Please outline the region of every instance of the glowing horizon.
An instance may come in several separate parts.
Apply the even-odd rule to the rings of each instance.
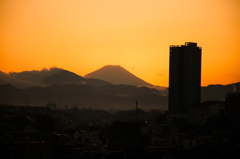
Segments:
[[[169,45],[183,45],[187,42],[196,42],[198,46],[202,46],[202,86],[213,84],[226,84],[235,83],[240,81],[240,65],[239,61],[240,57],[240,2],[236,0],[215,0],[211,1],[203,0],[174,0],[170,1],[166,0],[159,1],[155,0],[123,0],[119,1],[105,0],[100,1],[96,0],[84,1],[73,0],[67,1],[62,0],[54,1],[44,0],[40,1],[36,0],[11,0],[0,2],[0,70],[4,72],[16,72],[36,70],[43,68],[55,67],[62,68],[82,76],[101,68],[106,65],[119,65],[143,80],[154,85],[168,86],[169,62]]]

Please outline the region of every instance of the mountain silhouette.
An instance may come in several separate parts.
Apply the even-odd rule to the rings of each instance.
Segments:
[[[5,84],[9,83],[19,88],[27,88],[35,86],[45,87],[50,85],[57,84],[72,84],[81,85],[86,84],[97,87],[99,86],[106,85],[111,85],[111,83],[102,80],[89,78],[84,78],[72,72],[62,69],[54,67],[54,68],[47,69],[43,69],[40,71],[36,70],[30,71],[16,72],[12,72],[8,74],[5,73],[0,71],[0,84]]]
[[[236,83],[234,83],[226,85],[219,85],[221,84],[213,85],[209,85],[205,87],[201,87],[201,100],[202,102],[207,101],[219,100],[221,101],[225,100],[225,98],[227,94],[227,93],[232,92],[240,92],[240,82]]]
[[[234,83],[226,85],[220,85],[220,84],[204,86],[201,87],[201,102],[212,101],[224,101],[227,94],[227,93],[232,92],[240,92],[240,82],[236,83]],[[169,90],[168,88],[163,91],[162,92],[163,95],[167,95],[168,97],[168,90]]]
[[[96,109],[118,109],[122,110],[131,109],[135,109],[135,101],[138,100],[139,102],[139,108],[147,110],[154,109],[158,109],[167,110],[167,97],[161,95],[158,90],[145,87],[140,87],[125,85],[106,85],[98,87],[91,86],[87,85],[81,85],[69,84],[61,85],[57,84],[45,87],[39,87],[37,86],[24,89],[20,89],[10,84],[5,85],[0,85],[0,104],[19,105],[25,105],[27,100],[29,105],[34,106],[45,106],[50,101],[56,102],[57,104],[60,100],[62,105],[60,106],[63,110],[64,105],[68,105],[68,108],[78,105],[79,108],[90,107]]]
[[[45,78],[43,82],[48,85],[57,84],[74,84],[79,85],[86,84],[97,87],[99,86],[106,85],[111,85],[111,83],[101,80],[97,79],[87,78],[87,79],[80,76],[72,72],[66,70],[62,70],[57,73],[47,77],[48,78]]]
[[[111,83],[114,84],[118,85],[119,84],[129,85],[140,86],[153,86],[149,83],[148,83],[141,79],[137,77],[122,67],[118,65],[107,65],[93,72],[86,75],[85,76],[85,77],[89,77],[91,78],[103,80]]]
[[[50,101],[54,101],[56,102],[60,100],[65,104],[70,105],[75,102],[82,106],[88,106],[100,109],[127,109],[134,105],[134,101],[139,100],[143,108],[150,109],[160,108],[167,109],[168,88],[164,90],[156,89],[150,84],[135,76],[120,66],[110,66],[104,66],[104,67],[89,74],[87,79],[72,72],[63,69],[57,68],[44,69],[40,71],[32,70],[34,71],[25,71],[17,73],[15,71],[8,74],[0,71],[0,104],[7,104],[24,105],[27,101],[33,105],[45,105]],[[227,93],[236,91],[240,92],[240,82],[226,85],[211,85],[201,88],[201,101],[223,101]]]
[[[159,109],[166,110],[168,103],[168,96],[163,96],[161,91],[152,88],[141,86],[143,87],[138,87],[131,85],[104,85],[97,87],[91,86],[87,84],[82,85],[72,84],[54,84],[49,86],[43,87],[36,86],[24,89],[20,89],[10,84],[6,84],[4,85],[0,85],[0,104],[25,105],[27,100],[29,105],[35,105],[42,106],[46,105],[50,101],[55,101],[57,104],[60,100],[62,104],[63,109],[65,104],[71,107],[78,105],[79,108],[90,107],[97,109],[134,109],[135,104],[134,103],[137,99],[139,102],[139,107],[146,110],[155,109]],[[202,87],[202,102],[207,101],[223,101],[227,93],[235,91],[240,92],[240,82],[227,85],[210,85],[206,87]]]
[[[70,71],[55,67],[48,69],[45,68],[39,71],[39,70],[16,72],[5,73],[0,71],[0,85],[3,85],[9,83],[19,88],[27,88],[35,86],[46,87],[55,84],[62,84],[60,85],[68,84],[72,84],[81,85],[85,84],[97,87],[105,85],[110,85],[114,84],[117,85],[121,84],[126,85],[141,86],[145,86],[163,91],[167,87],[155,86],[150,84],[132,74],[122,67],[121,66],[107,65],[98,70],[88,74],[84,77],[78,75]]]
[[[66,70],[62,70],[57,73],[47,77],[43,80],[44,83],[48,85],[57,84],[71,84],[69,83],[78,84],[86,84],[85,79],[80,76],[79,76],[74,73],[70,72]]]

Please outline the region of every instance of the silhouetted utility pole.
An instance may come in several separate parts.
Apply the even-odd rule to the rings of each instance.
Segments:
[[[138,101],[134,102],[136,103],[136,121],[138,124]]]

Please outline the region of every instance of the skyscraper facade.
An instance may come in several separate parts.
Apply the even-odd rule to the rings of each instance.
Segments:
[[[187,42],[186,41],[185,45],[177,46],[179,45],[171,45],[170,48],[170,57],[169,80],[169,110],[172,111],[178,111],[185,112],[187,108],[191,108],[196,106],[200,104],[201,98],[201,52],[202,48],[197,46],[197,43]]]

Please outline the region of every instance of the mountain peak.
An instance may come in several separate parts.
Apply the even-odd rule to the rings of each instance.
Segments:
[[[152,85],[139,78],[134,75],[121,66],[119,65],[107,65],[93,72],[86,75],[85,76],[85,77],[89,77],[103,80],[109,82],[113,83],[114,84],[121,84],[139,86],[150,86]]]
[[[106,65],[101,68],[108,67],[117,67],[124,68],[122,66],[118,65]]]
[[[106,65],[104,66],[98,70],[103,69],[124,69],[125,70],[122,66],[118,65]]]

